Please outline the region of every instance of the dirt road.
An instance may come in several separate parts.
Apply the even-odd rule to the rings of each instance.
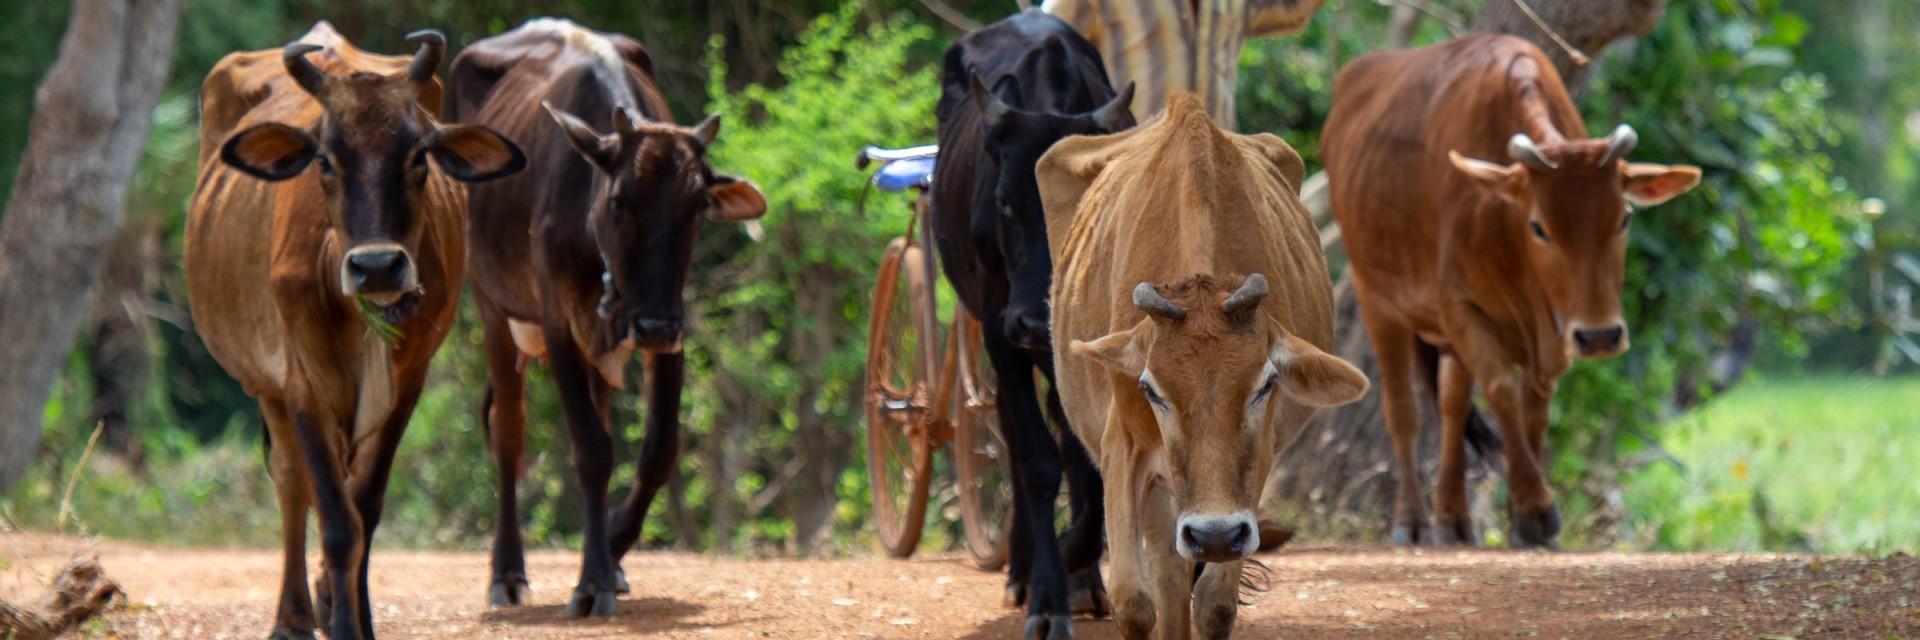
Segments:
[[[1778,555],[1473,552],[1305,546],[1260,557],[1275,570],[1270,592],[1252,595],[1239,616],[1240,638],[1667,638],[1920,638],[1920,560],[1904,556],[1877,560]],[[999,607],[1002,576],[978,571],[958,557],[748,561],[669,553],[638,553],[624,562],[634,588],[611,620],[566,621],[560,611],[578,569],[574,553],[549,551],[529,556],[534,605],[490,610],[483,605],[488,566],[485,554],[375,550],[372,581],[377,631],[387,638],[1005,638],[1018,634],[1022,614]],[[276,551],[173,550],[120,542],[15,533],[0,536],[0,596],[17,601],[38,596],[37,575],[52,575],[75,552],[91,549],[131,599],[91,628],[96,637],[163,638],[261,638],[269,630],[280,567]],[[1080,620],[1075,629],[1082,640],[1119,637],[1109,620]]]

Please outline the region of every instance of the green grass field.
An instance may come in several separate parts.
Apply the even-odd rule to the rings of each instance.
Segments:
[[[1779,379],[1752,379],[1697,411],[1674,421],[1661,432],[1665,448],[1685,469],[1657,460],[1625,476],[1626,503],[1631,507],[1632,546],[1669,550],[1763,550],[1877,554],[1920,549],[1920,445],[1920,378],[1885,379],[1815,377]]]

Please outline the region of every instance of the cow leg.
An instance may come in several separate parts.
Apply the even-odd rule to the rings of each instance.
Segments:
[[[1032,358],[1007,340],[996,327],[987,326],[983,332],[984,343],[999,381],[1001,424],[1009,426],[1006,435],[1014,482],[1014,508],[1025,515],[1030,534],[1031,558],[1027,622],[1024,633],[1026,640],[1062,640],[1072,635],[1066,575],[1054,526],[1054,505],[1062,478],[1061,453],[1048,428],[1036,393]]]
[[[1543,547],[1558,550],[1557,536],[1561,525],[1557,508],[1549,488],[1541,478],[1550,463],[1545,450],[1545,433],[1549,420],[1551,395],[1536,392],[1529,384],[1521,392],[1523,404],[1522,417],[1528,442],[1527,451],[1528,457],[1540,472],[1533,476],[1539,483],[1535,490],[1523,492],[1514,484],[1510,484],[1509,517],[1514,526],[1514,547]]]
[[[1517,360],[1505,351],[1490,320],[1470,305],[1460,304],[1448,313],[1455,326],[1449,333],[1455,338],[1455,352],[1472,373],[1482,395],[1488,402],[1501,426],[1509,487],[1509,520],[1513,529],[1509,545],[1515,548],[1550,546],[1559,528],[1551,493],[1545,482],[1543,469],[1528,436],[1528,430],[1535,420],[1544,425],[1547,400],[1532,391]]]
[[[544,332],[556,385],[560,394],[572,441],[572,459],[581,485],[585,517],[580,578],[565,610],[566,617],[611,616],[615,610],[616,592],[612,558],[607,536],[606,495],[612,468],[612,442],[594,397],[595,375],[562,323],[546,321]]]
[[[1184,640],[1190,636],[1194,564],[1177,553],[1174,537],[1177,526],[1168,489],[1163,482],[1149,481],[1140,507],[1139,522],[1143,540],[1145,566],[1156,612],[1152,637],[1161,640]]]
[[[370,444],[372,449],[362,449],[355,458],[353,473],[349,480],[349,485],[362,526],[361,554],[358,569],[358,588],[360,600],[361,630],[365,638],[374,639],[368,584],[372,541],[382,516],[385,492],[389,482],[393,459],[419,397],[421,381],[413,381],[400,391],[395,406]]]
[[[1425,505],[1419,490],[1419,469],[1416,457],[1420,426],[1415,383],[1416,362],[1413,335],[1403,326],[1384,321],[1371,320],[1378,314],[1364,314],[1381,369],[1379,382],[1387,425],[1394,450],[1393,471],[1396,486],[1391,538],[1395,547],[1418,544],[1427,525]]]
[[[647,397],[646,434],[641,455],[637,462],[634,489],[613,516],[610,525],[611,552],[616,566],[616,586],[622,594],[626,592],[626,581],[618,566],[620,560],[636,543],[641,535],[645,516],[658,492],[667,484],[674,474],[679,452],[681,399],[684,382],[685,357],[683,353],[649,355],[647,359]]]
[[[307,471],[314,505],[319,512],[327,598],[327,624],[329,640],[356,640],[361,637],[359,579],[355,574],[365,550],[360,519],[348,492],[339,454],[328,437],[331,430],[339,428],[334,422],[301,410],[296,403],[292,414],[297,439]]]
[[[525,445],[526,406],[525,401],[525,377],[519,362],[519,351],[512,338],[505,314],[496,308],[478,287],[474,287],[471,294],[479,313],[484,332],[483,345],[488,374],[481,410],[489,446],[496,466],[498,507],[492,555],[492,573],[487,598],[488,606],[513,606],[526,603],[529,587],[525,567],[523,538],[518,511],[517,488]]]
[[[283,573],[275,624],[268,640],[314,640],[316,620],[306,580],[306,532],[310,498],[306,474],[299,457],[299,449],[286,405],[280,401],[263,399],[259,402],[267,425],[268,462],[270,475],[274,482],[281,515],[283,535]]]
[[[1053,387],[1051,367],[1047,367],[1049,382],[1048,413],[1058,430],[1073,519],[1068,529],[1061,535],[1063,562],[1069,574],[1069,599],[1072,613],[1101,617],[1112,613],[1106,587],[1102,582],[1098,564],[1104,549],[1104,490],[1101,474],[1087,449],[1070,427],[1057,390]]]
[[[1155,625],[1156,614],[1152,597],[1142,579],[1144,570],[1140,530],[1137,518],[1142,487],[1138,474],[1144,463],[1115,413],[1104,431],[1101,444],[1102,466],[1112,484],[1104,499],[1107,530],[1111,540],[1111,594],[1113,598],[1113,614],[1123,637],[1129,640],[1146,640]]]
[[[1226,563],[1212,563],[1206,564],[1193,588],[1192,610],[1199,637],[1211,640],[1230,638],[1237,615],[1240,586],[1246,562],[1242,560]]]
[[[1441,460],[1436,476],[1433,498],[1435,512],[1431,538],[1435,544],[1478,546],[1478,539],[1474,531],[1465,484],[1466,459],[1465,452],[1465,432],[1471,409],[1472,378],[1458,358],[1450,355],[1440,355],[1438,408],[1443,427]]]

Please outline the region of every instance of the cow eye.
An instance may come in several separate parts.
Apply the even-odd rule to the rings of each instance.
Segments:
[[[1259,390],[1253,396],[1251,400],[1256,402],[1268,396],[1277,388],[1278,380],[1278,374],[1269,375]]]
[[[315,159],[318,165],[320,172],[325,176],[331,177],[336,175],[336,169],[326,155],[317,155]]]
[[[1543,242],[1551,242],[1542,224],[1537,219],[1530,222],[1531,233],[1538,239]]]
[[[1166,402],[1153,388],[1151,384],[1142,378],[1139,385],[1143,392],[1146,399],[1151,403],[1162,408],[1166,408]]]
[[[1002,219],[1011,221],[1015,217],[1013,209],[1009,206],[1001,204],[999,214]]]

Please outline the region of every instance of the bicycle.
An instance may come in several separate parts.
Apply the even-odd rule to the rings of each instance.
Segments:
[[[980,324],[955,304],[945,340],[941,340],[936,291],[938,280],[934,252],[915,236],[928,218],[930,183],[937,147],[930,145],[896,150],[868,147],[859,154],[855,165],[861,169],[879,163],[862,192],[858,207],[863,216],[868,193],[875,187],[888,192],[916,192],[906,233],[893,239],[882,254],[872,300],[864,397],[871,495],[880,541],[890,556],[904,559],[914,554],[922,537],[934,471],[933,450],[951,443],[964,537],[977,567],[997,571],[1007,560],[1012,501],[1010,459],[999,427],[992,367],[983,365]]]

